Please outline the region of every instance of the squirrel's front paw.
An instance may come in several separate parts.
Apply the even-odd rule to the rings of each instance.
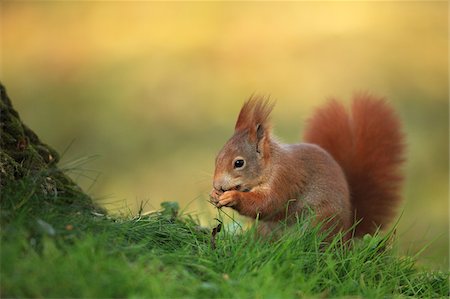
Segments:
[[[213,204],[216,205],[218,204],[220,196],[224,193],[222,192],[221,192],[215,189],[211,189],[213,190],[211,191],[209,197],[210,195],[210,199]]]
[[[220,208],[224,206],[227,207],[232,207],[238,204],[238,203],[240,199],[240,193],[241,192],[232,190],[233,191],[227,191],[222,194],[219,198],[219,200],[216,204],[217,207]]]

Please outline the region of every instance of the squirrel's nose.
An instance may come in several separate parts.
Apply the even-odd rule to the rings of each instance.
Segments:
[[[232,187],[230,184],[232,180],[232,178],[228,175],[220,174],[222,175],[216,175],[213,181],[213,187],[218,191],[224,192],[228,191]]]
[[[225,192],[225,191],[221,185],[216,183],[214,183],[213,186],[214,189],[221,192]]]

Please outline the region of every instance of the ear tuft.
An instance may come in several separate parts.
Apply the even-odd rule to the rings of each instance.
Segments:
[[[272,110],[275,104],[270,102],[268,97],[256,96],[251,96],[249,100],[245,102],[239,114],[235,127],[235,131],[243,131],[247,130],[251,133],[259,134],[265,132],[270,128],[269,117]]]

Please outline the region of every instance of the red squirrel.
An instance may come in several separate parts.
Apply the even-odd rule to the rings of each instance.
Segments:
[[[399,118],[390,106],[382,99],[366,94],[360,94],[354,97],[350,111],[334,99],[318,110],[307,123],[304,135],[305,143],[291,144],[283,144],[272,135],[269,117],[274,105],[263,97],[253,96],[241,108],[235,127],[234,135],[224,144],[216,159],[211,200],[216,207],[231,207],[243,215],[259,220],[259,230],[264,234],[272,231],[280,220],[295,221],[295,216],[308,209],[312,209],[316,216],[317,221],[324,221],[324,228],[331,229],[331,236],[340,231],[348,231],[354,226],[351,235],[357,237],[374,233],[377,229],[386,227],[394,218],[396,209],[401,201],[400,189],[403,178],[400,168],[404,160],[404,139]]]

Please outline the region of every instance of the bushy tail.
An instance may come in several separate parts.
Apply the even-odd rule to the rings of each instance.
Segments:
[[[399,168],[404,160],[404,136],[401,130],[400,120],[392,109],[384,100],[365,94],[361,94],[354,97],[350,113],[347,112],[343,105],[333,100],[324,107],[318,110],[308,123],[304,137],[305,142],[317,144],[329,152],[343,169],[349,185],[355,221],[362,221],[356,226],[355,236],[361,236],[367,233],[372,233],[379,227],[384,228],[395,216],[396,209],[401,200],[400,189],[403,177]]]

